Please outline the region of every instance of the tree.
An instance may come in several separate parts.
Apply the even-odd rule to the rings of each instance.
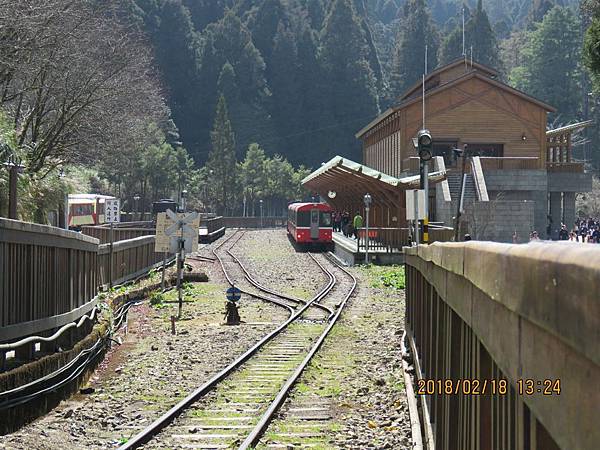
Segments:
[[[400,31],[397,37],[394,51],[392,71],[390,78],[392,86],[392,95],[397,96],[420,79],[424,71],[425,46],[428,47],[427,65],[429,70],[433,70],[437,65],[438,40],[438,33],[428,11],[424,0],[411,0],[404,7],[404,16],[401,22]]]
[[[167,114],[157,83],[152,74],[150,52],[141,39],[115,18],[121,16],[118,4],[111,2],[72,2],[68,0],[50,0],[42,2],[31,0],[20,1],[0,0],[0,41],[0,105],[7,113],[16,131],[16,144],[23,150],[27,174],[31,175],[69,163],[89,163],[112,154],[133,141],[142,142],[146,123],[163,121]]]
[[[473,52],[473,59],[477,62],[497,69],[501,69],[498,44],[488,18],[487,14],[482,5],[482,0],[478,0],[476,9],[470,14],[465,24],[465,52],[469,58],[472,46]],[[442,64],[446,64],[462,56],[462,20],[458,24],[444,41],[440,50],[440,60]]]
[[[228,115],[225,97],[221,95],[217,105],[215,121],[211,137],[212,148],[208,159],[207,166],[211,172],[211,182],[215,186],[216,196],[214,203],[216,206],[216,212],[223,215],[232,212],[235,195],[237,175],[237,170],[235,154],[235,138],[231,124]]]
[[[368,61],[368,47],[360,21],[356,15],[351,0],[334,0],[326,19],[321,34],[321,45],[319,57],[325,71],[327,84],[329,88],[328,105],[337,127],[328,130],[330,141],[335,147],[348,149],[345,153],[351,158],[359,158],[359,147],[354,137],[354,133],[361,123],[379,113],[379,108],[375,77]]]
[[[243,185],[243,195],[246,209],[244,211],[245,214],[255,216],[256,214],[255,208],[257,200],[261,197],[266,186],[265,173],[265,164],[266,158],[264,150],[256,143],[252,143],[248,148],[245,159],[240,165],[241,174],[241,178]]]
[[[558,111],[549,118],[563,124],[578,119],[581,107],[579,84],[580,76],[580,47],[579,20],[570,9],[556,6],[548,12],[541,23],[536,25],[536,29],[529,34],[527,43],[523,50],[523,65],[511,71],[511,82],[519,89],[556,107]]]

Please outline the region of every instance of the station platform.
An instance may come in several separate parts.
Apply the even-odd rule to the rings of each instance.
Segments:
[[[365,251],[361,248],[359,252],[357,240],[353,238],[344,236],[342,232],[334,232],[332,238],[334,244],[334,248],[333,252],[335,256],[350,266],[364,263],[365,259]],[[369,259],[372,264],[383,265],[404,264],[404,254],[399,251],[395,251],[391,252],[384,249],[373,249],[369,251]]]

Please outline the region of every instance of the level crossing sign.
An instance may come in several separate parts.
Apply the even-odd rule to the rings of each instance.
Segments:
[[[198,245],[199,232],[198,232],[200,220],[199,214],[195,212],[188,214],[181,213],[177,214],[169,209],[164,213],[157,214],[155,252],[165,252],[178,253],[180,243],[183,243],[183,248],[186,253],[191,253],[197,251]]]
[[[105,199],[105,223],[120,223],[120,199],[112,198],[114,199]]]
[[[241,299],[241,290],[233,286],[229,288],[228,288],[226,292],[227,300],[235,302]]]

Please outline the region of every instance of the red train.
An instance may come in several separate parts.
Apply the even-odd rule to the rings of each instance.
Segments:
[[[332,210],[330,206],[324,203],[293,203],[288,206],[288,220],[287,225],[288,233],[295,242],[302,245],[317,245],[330,246],[332,243]]]

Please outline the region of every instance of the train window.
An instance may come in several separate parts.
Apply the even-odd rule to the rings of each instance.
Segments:
[[[297,221],[296,225],[299,227],[310,227],[310,211],[298,211],[297,214]]]
[[[329,227],[331,226],[331,213],[329,212],[321,212],[320,221],[320,226]]]

